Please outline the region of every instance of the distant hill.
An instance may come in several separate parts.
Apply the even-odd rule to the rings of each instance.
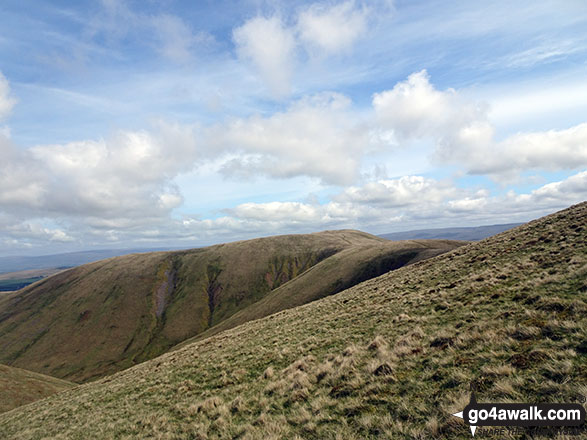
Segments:
[[[76,384],[33,372],[0,364],[0,405],[0,413],[8,411],[12,409],[43,398],[61,391],[74,387]]]
[[[17,292],[0,294],[0,362],[75,381],[85,381],[121,370],[159,355],[178,343],[201,333],[235,315],[228,327],[336,293],[357,283],[410,263],[448,251],[462,244],[458,242],[431,241],[392,242],[358,231],[329,231],[314,234],[271,237],[225,244],[184,251],[145,253],[112,258],[70,269],[35,283]]]
[[[442,239],[472,241],[478,241],[505,231],[521,225],[521,223],[512,223],[508,224],[490,225],[485,226],[427,229],[406,231],[393,233],[381,234],[378,236],[391,240],[429,239]]]
[[[59,272],[64,269],[32,269],[21,271],[4,273],[0,274],[0,292],[19,290],[37,281]]]
[[[37,256],[14,256],[0,257],[0,274],[4,273],[38,269],[69,268],[104,259],[133,253],[158,251],[164,249],[109,249],[107,250],[101,250],[85,251],[57,254]]]
[[[471,384],[475,387],[478,402],[574,402],[585,395],[587,361],[587,202],[489,238],[369,280],[337,294],[232,328],[116,374],[0,415],[0,437],[9,439],[64,438],[230,438],[259,439],[332,438],[471,439],[470,428],[452,414],[463,410],[469,401]],[[72,286],[83,282],[81,271],[66,281]]]

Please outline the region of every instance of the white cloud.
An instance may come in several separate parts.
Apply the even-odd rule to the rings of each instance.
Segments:
[[[387,233],[398,227],[393,225],[401,220],[402,229],[410,229],[447,226],[463,224],[463,214],[471,224],[490,224],[530,220],[587,199],[587,170],[558,182],[549,183],[527,194],[519,194],[512,192],[502,196],[491,196],[487,190],[464,190],[447,181],[439,181],[419,176],[407,176],[397,179],[380,182],[370,182],[344,191],[325,204],[293,202],[246,203],[226,211],[229,216],[224,218],[223,222],[239,222],[241,230],[247,230],[246,224],[262,231],[283,231],[301,229],[313,231],[331,228],[359,228]],[[208,225],[213,227],[214,221]]]
[[[272,202],[268,203],[247,203],[239,205],[235,208],[229,211],[233,215],[238,218],[243,218],[248,220],[267,221],[308,222],[313,222],[320,221],[321,216],[319,207],[297,202]]]
[[[533,191],[529,194],[518,195],[512,192],[507,196],[512,204],[528,205],[537,208],[562,208],[572,204],[587,200],[587,171],[583,171],[568,178],[562,181],[554,182],[549,183]]]
[[[424,137],[445,138],[462,128],[466,128],[472,123],[484,119],[485,110],[483,106],[464,101],[453,88],[439,92],[429,81],[429,76],[425,69],[409,76],[406,81],[398,82],[393,89],[374,94],[373,99],[373,105],[378,123],[385,128],[394,130],[397,135],[404,139]]]
[[[16,103],[16,99],[11,96],[9,82],[0,71],[0,121],[10,115],[13,108]]]
[[[435,144],[434,156],[438,162],[456,164],[464,166],[467,172],[474,174],[490,174],[497,179],[518,174],[522,171],[534,169],[551,170],[577,169],[587,166],[587,122],[565,130],[528,133],[521,133],[511,136],[500,142],[495,140],[495,128],[487,118],[488,106],[463,99],[457,91],[450,89],[443,91],[436,90],[430,82],[426,70],[410,75],[406,81],[399,83],[391,90],[373,95],[373,105],[378,123],[384,129],[392,130],[399,139],[405,141],[422,138],[431,138]]]
[[[25,222],[21,224],[14,225],[8,228],[10,235],[17,238],[24,238],[27,240],[35,240],[42,241],[47,240],[51,242],[60,242],[65,243],[73,241],[75,239],[61,229],[52,229],[44,227],[40,224],[35,222]]]
[[[472,165],[472,172],[480,174],[498,173],[510,170],[514,171],[538,168],[548,170],[574,169],[587,166],[587,123],[583,123],[565,130],[552,130],[541,132],[516,134],[494,145],[492,154]]]
[[[108,219],[134,219],[136,224],[142,224],[156,218],[166,218],[172,209],[180,205],[183,199],[172,179],[180,173],[191,169],[196,159],[196,147],[193,134],[187,135],[188,129],[162,125],[157,136],[144,132],[121,132],[107,140],[75,142],[63,145],[45,145],[23,150],[14,147],[6,140],[0,142],[3,160],[0,166],[0,201],[5,208],[40,216],[52,215],[61,216],[93,217]]]
[[[238,55],[243,59],[251,61],[267,84],[272,94],[276,97],[283,97],[290,93],[292,71],[295,61],[294,57],[296,45],[293,30],[287,27],[279,17],[275,16],[268,18],[259,16],[249,20],[233,31],[233,39],[236,45]]]
[[[368,10],[364,8],[358,8],[353,0],[349,0],[342,3],[331,5],[316,3],[300,13],[298,17],[297,28],[301,39],[310,52],[317,51],[327,54],[333,54],[345,51],[351,48],[353,44],[365,31],[367,26]]]
[[[448,197],[455,196],[456,190],[447,182],[440,182],[434,179],[427,178],[420,176],[405,176],[398,179],[388,180],[381,180],[374,182],[370,182],[360,187],[350,187],[343,191],[343,193],[336,197],[336,200],[359,204],[363,204],[375,206],[381,206],[389,208],[402,207],[416,204],[437,203],[444,201]]]
[[[226,163],[223,172],[228,175],[249,176],[261,174],[279,178],[286,178],[303,175],[318,178],[325,182],[337,184],[347,184],[355,180],[358,173],[361,157],[371,144],[368,131],[350,108],[350,101],[342,95],[334,93],[324,93],[295,102],[287,111],[276,113],[268,117],[255,116],[245,119],[238,119],[226,124],[219,126],[208,132],[209,143],[214,146],[214,150],[235,151],[242,154]]]

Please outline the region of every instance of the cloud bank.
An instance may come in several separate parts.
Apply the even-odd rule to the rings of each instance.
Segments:
[[[369,108],[357,108],[345,94],[328,92],[305,96],[272,113],[230,118],[211,124],[156,123],[148,130],[120,130],[106,138],[24,148],[15,144],[6,133],[0,135],[0,241],[7,246],[36,246],[45,242],[64,243],[188,243],[290,232],[307,232],[330,228],[362,228],[386,233],[394,223],[410,224],[410,228],[457,222],[465,216],[471,222],[498,222],[523,220],[587,199],[587,122],[561,130],[519,133],[498,141],[485,104],[469,101],[457,89],[437,90],[426,71],[418,71],[388,90],[373,94]],[[265,176],[273,181],[301,177],[319,182],[328,191],[320,203],[295,200],[239,203],[226,208],[210,219],[188,213],[178,213],[186,196],[175,182],[177,177],[215,163],[217,173],[238,181]],[[429,142],[429,161],[457,166],[459,170],[500,181],[533,169],[574,173],[525,193],[512,191],[496,195],[482,187],[462,187],[455,176],[441,179],[419,174],[377,179],[363,177],[364,162],[371,154],[406,152],[422,141]],[[0,114],[7,117],[16,103],[7,80],[0,75]],[[283,26],[278,21],[262,25]]]

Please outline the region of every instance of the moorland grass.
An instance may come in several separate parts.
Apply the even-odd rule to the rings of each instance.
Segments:
[[[586,393],[587,285],[587,202],[507,232],[365,282],[333,296],[240,325],[127,370],[0,415],[0,437],[10,439],[156,438],[161,439],[364,439],[471,439],[469,428],[450,414],[462,410],[469,400],[471,383],[476,389],[479,402],[569,402]],[[531,434],[507,434],[502,438],[533,438]]]

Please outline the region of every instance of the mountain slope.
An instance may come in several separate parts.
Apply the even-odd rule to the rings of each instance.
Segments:
[[[317,264],[304,273],[270,292],[266,296],[195,337],[182,342],[179,346],[184,346],[196,340],[200,340],[225,330],[255,319],[259,319],[282,310],[302,305],[329,295],[335,294],[366,280],[395,269],[412,264],[418,261],[436,256],[455,248],[455,241],[431,240],[408,240],[391,244],[386,242],[375,246],[357,246],[344,250]]]
[[[0,362],[75,381],[84,381],[106,375],[159,355],[180,342],[197,335],[263,298],[274,289],[293,279],[313,266],[346,250],[365,248],[362,261],[406,251],[402,245],[357,231],[328,231],[323,233],[274,237],[224,244],[195,250],[138,254],[112,258],[71,269],[32,285],[16,293],[0,297]],[[422,255],[445,251],[457,245],[440,242],[414,245],[412,259]],[[340,275],[352,279],[360,268],[348,263]],[[389,269],[383,264],[370,276],[376,276]],[[335,292],[314,291],[316,298]]]
[[[74,387],[76,384],[33,372],[0,364],[0,397],[0,413],[8,411],[15,408],[43,398],[64,390]]]
[[[0,416],[0,434],[5,438],[210,438],[402,438],[471,439],[470,430],[451,413],[462,411],[470,398],[469,386],[475,385],[479,402],[568,402],[587,394],[587,232],[587,203],[581,204],[499,235],[370,280],[333,296],[247,323],[116,374]]]

